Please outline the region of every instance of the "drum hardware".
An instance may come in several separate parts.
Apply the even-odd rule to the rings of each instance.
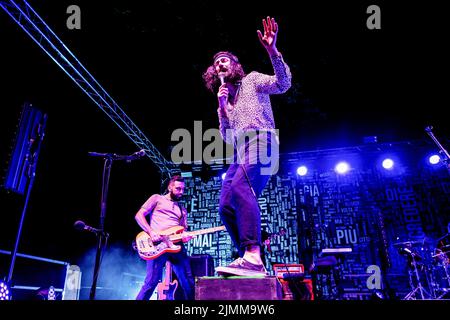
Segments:
[[[433,140],[440,150],[439,153],[444,156],[443,157],[442,162],[450,173],[450,155],[448,151],[446,150],[435,136],[433,132],[432,131],[433,127],[431,126],[427,126],[425,129],[425,130],[432,140]]]
[[[422,244],[422,241],[406,241],[404,242],[399,242],[392,244],[395,246],[403,247],[408,246],[406,247],[419,244]]]
[[[432,255],[433,258],[440,258],[438,259],[444,261],[448,260],[447,254],[449,253],[443,251],[439,249],[436,249],[440,251],[439,253],[435,254]]]
[[[422,284],[422,280],[419,273],[419,269],[426,272],[425,266],[420,262],[423,260],[422,256],[410,247],[410,242],[406,242],[404,246],[400,247],[398,251],[402,255],[407,257],[408,261],[408,265],[410,269],[409,274],[412,291],[407,294],[402,300],[411,300],[416,299],[416,295],[419,294],[422,300],[435,298],[424,288]],[[428,276],[426,279],[428,283],[429,281]]]
[[[406,241],[392,244],[397,248],[399,254],[406,258],[409,276],[409,280],[412,290],[402,300],[420,299],[425,300],[445,300],[450,297],[450,244],[440,241],[437,246],[431,245],[430,241],[426,242],[426,238],[422,241]]]
[[[425,289],[422,284],[417,264],[416,259],[412,258],[412,264],[414,267],[411,273],[411,270],[410,273],[410,283],[413,290],[404,297],[403,300],[410,300],[415,299],[415,296],[418,291],[422,300],[426,299],[430,299],[432,296]],[[413,277],[412,273],[413,273],[416,279],[416,284],[414,288],[414,284]]]
[[[436,299],[441,299],[445,297],[450,291],[450,260],[448,256],[450,252],[446,251],[442,251],[439,247],[435,249],[435,254],[432,255],[433,258],[437,258],[438,263],[434,270],[433,269],[435,276],[441,280],[447,280],[444,282],[436,283],[436,291],[437,295]],[[443,246],[440,248],[445,248],[449,246]],[[438,271],[442,272],[438,274]]]

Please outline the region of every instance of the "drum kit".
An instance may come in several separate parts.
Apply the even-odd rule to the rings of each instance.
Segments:
[[[402,300],[413,300],[417,299],[426,300],[441,300],[450,298],[450,244],[440,246],[435,248],[426,244],[425,241],[408,241],[395,243],[394,246],[398,249],[398,253],[406,259],[407,263],[410,285],[412,289]]]

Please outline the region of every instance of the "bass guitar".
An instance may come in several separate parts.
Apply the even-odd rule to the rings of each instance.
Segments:
[[[163,279],[157,286],[157,299],[160,300],[174,300],[174,295],[176,290],[178,286],[178,282],[179,281],[175,280],[172,281],[172,265],[170,261],[166,261],[165,268],[165,274]]]
[[[151,239],[150,235],[144,231],[140,232],[136,237],[135,243],[136,249],[140,257],[145,260],[151,260],[156,258],[165,253],[175,253],[181,251],[181,246],[173,243],[180,241],[185,237],[189,236],[193,237],[199,235],[225,230],[225,226],[214,227],[190,232],[184,231],[184,227],[180,226],[175,226],[159,232],[162,237],[162,241],[154,243]]]

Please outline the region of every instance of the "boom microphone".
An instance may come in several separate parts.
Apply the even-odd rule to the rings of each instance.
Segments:
[[[122,159],[128,161],[137,159],[142,157],[146,155],[146,153],[144,149],[141,149],[141,150],[132,154],[128,156],[122,156]]]
[[[102,233],[103,231],[99,229],[94,228],[85,224],[84,222],[79,220],[74,223],[74,228],[81,231],[85,230],[91,232],[98,234],[96,233]]]
[[[129,162],[133,160],[138,159],[146,155],[146,151],[142,149],[130,155],[121,155],[113,153],[105,153],[91,152],[87,153],[91,156],[109,158],[113,160],[125,160]]]

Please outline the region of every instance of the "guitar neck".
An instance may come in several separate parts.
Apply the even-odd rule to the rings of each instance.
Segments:
[[[225,230],[225,226],[219,226],[221,227],[216,227],[200,230],[193,231],[189,232],[185,232],[181,234],[176,234],[172,236],[170,236],[170,240],[174,241],[182,239],[183,235],[195,236],[213,232]]]
[[[219,226],[221,227],[216,227],[200,230],[189,232],[186,233],[193,236],[204,234],[218,231],[225,230],[225,227],[223,226]]]

